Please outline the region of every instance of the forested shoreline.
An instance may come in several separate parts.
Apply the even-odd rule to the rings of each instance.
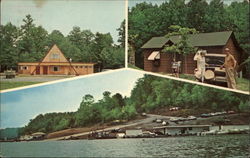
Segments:
[[[213,0],[209,3],[205,0],[190,0],[187,4],[185,0],[169,0],[159,5],[153,4],[149,2],[145,2],[139,3],[129,9],[128,18],[128,29],[129,37],[128,41],[130,45],[130,51],[136,51],[136,65],[142,68],[143,66],[143,59],[141,46],[153,37],[160,36],[164,36],[171,32],[170,27],[172,25],[177,25],[181,27],[192,28],[196,29],[199,33],[207,32],[233,31],[237,40],[240,45],[240,47],[244,50],[243,61],[247,59],[250,53],[249,28],[249,2],[245,0],[241,2],[232,2],[231,4],[227,5],[223,3],[223,0]],[[247,73],[249,74],[249,70]]]
[[[209,111],[226,111],[233,110],[239,112],[250,112],[249,101],[249,95],[231,92],[192,84],[149,75],[144,75],[144,77],[137,80],[135,87],[132,89],[130,97],[124,97],[118,93],[111,95],[111,93],[107,91],[103,93],[103,99],[96,101],[93,96],[89,94],[84,96],[77,111],[75,112],[56,113],[40,114],[30,121],[21,131],[22,134],[30,134],[38,131],[48,133],[65,129],[83,127],[111,122],[115,120],[130,120],[134,118],[139,114],[143,112],[149,112],[159,108],[168,108],[176,106],[186,109],[198,110],[205,109]]]
[[[41,60],[51,47],[55,44],[60,48],[67,58],[71,58],[73,62],[91,62],[98,63],[101,68],[119,68],[124,67],[124,54],[125,48],[120,44],[116,45],[110,33],[102,33],[98,32],[94,33],[89,30],[85,30],[75,25],[66,37],[60,30],[54,30],[50,33],[41,26],[37,26],[35,23],[36,19],[32,19],[31,15],[27,15],[23,20],[23,23],[20,27],[16,26],[9,22],[9,23],[0,26],[0,33],[1,37],[0,40],[1,44],[0,65],[1,72],[7,69],[17,69],[17,62],[37,62]]]

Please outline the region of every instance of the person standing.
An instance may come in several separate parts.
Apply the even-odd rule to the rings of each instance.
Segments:
[[[179,68],[178,61],[177,63],[174,57],[172,64],[172,66],[173,76],[178,77],[179,77]]]
[[[200,66],[201,54],[202,50],[200,48],[195,55],[194,58],[195,61],[197,61],[197,68],[199,72],[200,70]]]
[[[230,50],[231,49],[227,48],[226,47],[225,52],[226,55],[224,64],[219,68],[223,69],[221,68],[225,67],[225,69],[227,81],[228,88],[236,89],[236,83],[235,76],[236,78],[235,74],[236,62],[235,58],[234,58],[232,54],[231,56]]]
[[[203,82],[204,82],[205,68],[206,64],[205,59],[206,50],[200,50],[202,49],[198,50],[195,56],[194,55],[194,60],[198,61],[197,62],[197,70],[194,71],[198,74],[199,74],[200,77],[198,78]]]
[[[199,63],[200,64],[201,78],[202,84],[204,81],[204,77],[206,69],[206,64],[205,57],[206,51],[202,51],[201,53],[201,57]]]

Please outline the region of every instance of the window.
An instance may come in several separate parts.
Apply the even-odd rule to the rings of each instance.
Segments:
[[[157,59],[153,61],[153,65],[157,67],[161,66],[160,65],[160,61],[161,60]]]
[[[88,68],[92,68],[92,66],[88,66]]]
[[[78,66],[75,66],[75,68],[78,68]]]
[[[28,67],[26,66],[21,66],[20,69],[23,70],[28,70]]]
[[[88,66],[83,66],[86,68],[88,68]]]
[[[83,68],[83,66],[80,66],[80,68]]]
[[[53,71],[56,71],[54,72],[59,71],[59,66],[54,66],[53,69]]]
[[[59,54],[57,53],[52,53],[51,55],[51,59],[59,59]]]
[[[187,128],[190,130],[192,130],[192,127]]]

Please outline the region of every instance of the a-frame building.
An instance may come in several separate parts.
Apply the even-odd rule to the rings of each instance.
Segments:
[[[26,62],[18,63],[18,73],[21,74],[42,75],[82,75],[94,73],[95,68],[94,70],[95,63],[72,62],[66,58],[62,52],[57,46],[58,45],[53,45],[53,47],[51,48],[40,62]]]

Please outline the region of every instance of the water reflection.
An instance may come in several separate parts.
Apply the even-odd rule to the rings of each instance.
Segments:
[[[96,140],[85,140],[63,141],[30,142],[6,143],[1,143],[2,152],[3,156],[9,157],[13,157],[17,156],[26,157],[30,156],[33,157],[193,157],[247,157],[248,155],[249,139],[249,135],[222,135],[220,136],[206,136],[202,137],[194,136],[183,137],[163,138],[134,139],[118,139]]]

